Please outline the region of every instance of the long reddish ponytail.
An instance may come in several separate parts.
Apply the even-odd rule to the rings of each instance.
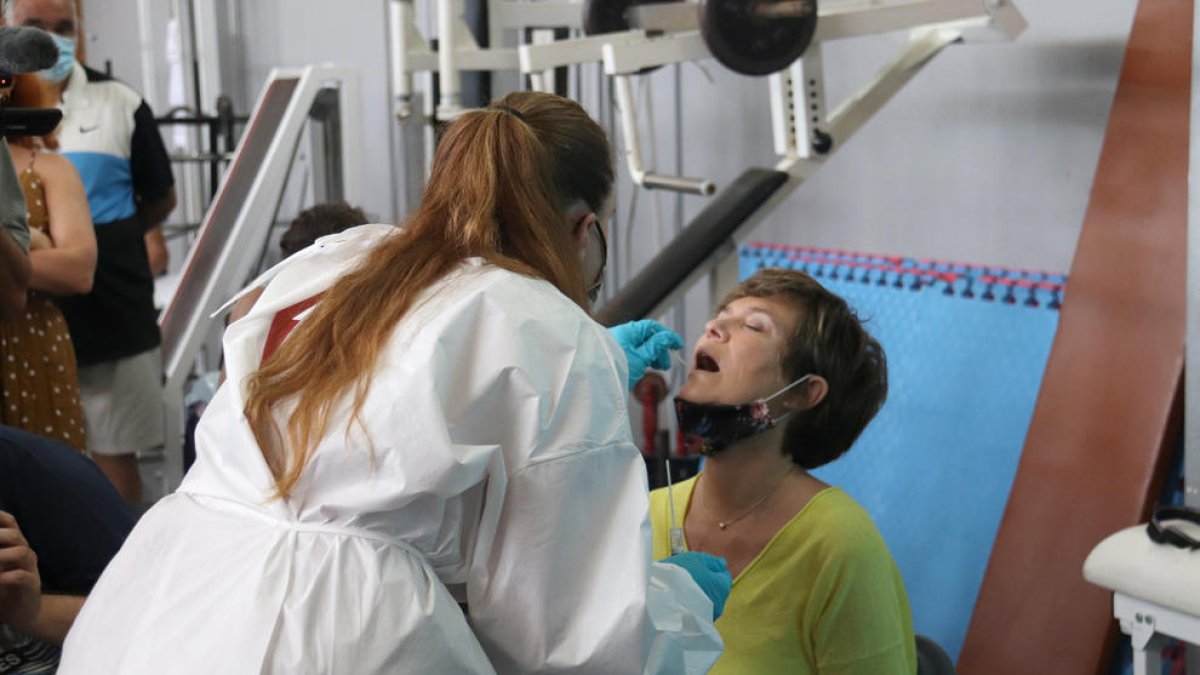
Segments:
[[[612,159],[604,132],[575,101],[548,94],[521,92],[508,95],[488,108],[466,113],[447,125],[438,146],[428,186],[417,209],[404,224],[403,231],[381,243],[358,267],[341,278],[327,291],[315,310],[248,380],[245,413],[260,448],[276,480],[276,496],[287,498],[298,482],[317,442],[325,433],[335,404],[349,392],[353,397],[351,424],[357,421],[381,347],[420,293],[468,258],[480,257],[495,265],[549,282],[582,307],[587,307],[583,273],[565,208],[580,200],[599,213],[613,185]],[[284,434],[274,419],[281,403],[296,400]]]

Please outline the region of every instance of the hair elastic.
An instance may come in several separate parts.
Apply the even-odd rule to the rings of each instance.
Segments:
[[[528,121],[521,112],[509,106],[497,104],[489,106],[489,108],[507,113],[524,122]]]

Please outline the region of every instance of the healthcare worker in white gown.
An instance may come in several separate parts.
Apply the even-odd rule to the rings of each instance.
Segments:
[[[573,101],[545,94],[515,93],[486,109],[466,113],[445,129],[423,201],[402,228],[372,224],[324,238],[265,274],[263,295],[224,335],[227,376],[196,430],[197,459],[180,488],[146,513],[91,593],[65,644],[60,673],[150,674],[175,673],[697,673],[706,671],[722,649],[712,616],[729,590],[722,560],[691,553],[673,564],[652,562],[645,467],[633,443],[626,411],[627,358],[637,371],[664,359],[677,336],[644,323],[611,333],[588,317],[588,289],[603,268],[603,218],[613,185],[610,151],[601,129]]]

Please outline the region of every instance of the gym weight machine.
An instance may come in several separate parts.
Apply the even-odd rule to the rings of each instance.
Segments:
[[[800,161],[826,155],[846,140],[922,66],[947,45],[958,42],[1013,40],[1027,24],[1011,0],[908,0],[896,2],[804,0],[487,0],[489,48],[480,47],[462,20],[464,0],[435,0],[437,23],[436,51],[416,27],[414,0],[389,0],[392,42],[392,72],[396,114],[403,122],[412,116],[413,73],[437,73],[438,102],[432,113],[436,120],[451,119],[462,110],[461,71],[515,71],[529,77],[532,89],[549,90],[546,72],[559,67],[599,62],[612,83],[620,114],[626,161],[633,181],[642,187],[711,195],[717,187],[710,180],[660,174],[644,167],[632,90],[632,77],[665,65],[714,57],[735,73],[770,77],[770,104],[775,152],[781,156],[780,170],[805,172]],[[908,30],[911,42],[869,85],[826,116],[821,46],[826,41]],[[567,29],[573,38],[501,47],[507,29]]]
[[[643,164],[631,78],[663,65],[714,57],[735,72],[768,76],[774,150],[780,158],[773,169],[750,168],[719,195],[602,308],[597,317],[607,323],[661,315],[698,279],[708,274],[715,298],[737,283],[737,247],[748,240],[753,229],[842,146],[935,56],[950,44],[1013,41],[1028,25],[1012,0],[826,0],[822,3],[788,0],[486,0],[489,48],[480,47],[462,20],[464,0],[432,0],[436,10],[438,46],[435,52],[416,27],[414,0],[389,0],[392,43],[392,72],[397,118],[411,118],[414,73],[437,74],[438,102],[428,110],[435,120],[447,120],[462,111],[460,74],[462,70],[515,71],[528,77],[533,89],[547,89],[546,70],[598,61],[611,81],[621,119],[625,158],[632,180],[641,187],[710,195],[717,191],[709,179],[659,174]],[[821,47],[825,42],[902,31],[909,33],[907,43],[866,85],[827,112]],[[502,47],[505,31],[529,29],[568,29],[572,38]],[[426,132],[427,149],[432,150],[432,129]]]

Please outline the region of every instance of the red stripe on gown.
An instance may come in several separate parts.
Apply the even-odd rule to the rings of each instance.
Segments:
[[[322,293],[284,308],[277,312],[273,319],[267,335],[263,350],[262,361],[265,362],[275,351],[298,323],[296,317],[303,312],[316,304],[324,294]]]

